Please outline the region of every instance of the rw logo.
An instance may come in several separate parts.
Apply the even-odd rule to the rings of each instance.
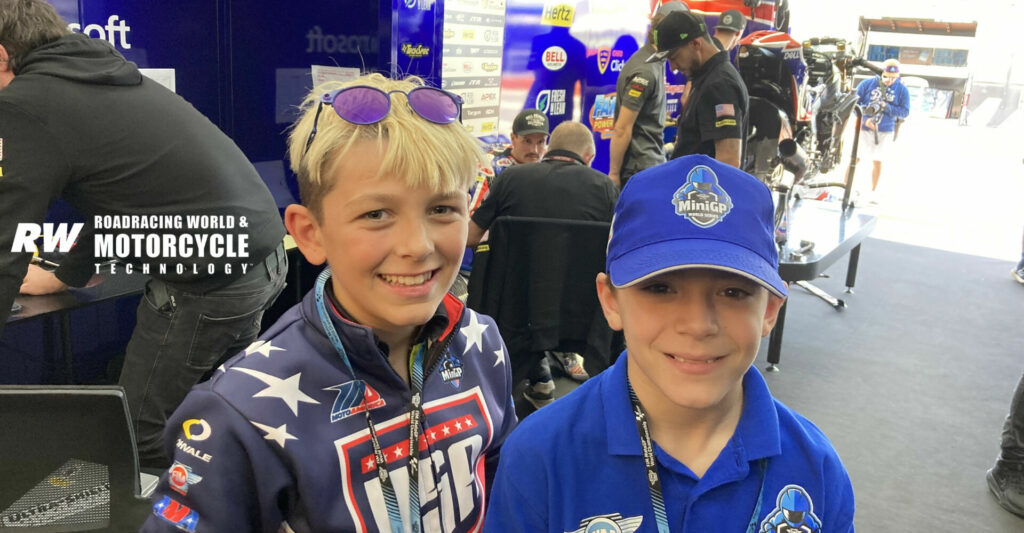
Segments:
[[[58,251],[65,253],[71,249],[84,226],[83,222],[70,225],[66,223],[55,224],[51,223],[45,223],[41,226],[33,223],[19,223],[16,232],[11,252],[34,252],[38,250],[35,241],[42,236],[42,252],[49,252]]]

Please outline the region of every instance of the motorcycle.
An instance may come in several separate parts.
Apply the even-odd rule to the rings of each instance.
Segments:
[[[818,176],[828,173],[840,165],[843,154],[843,134],[854,111],[860,116],[857,93],[852,84],[854,67],[860,66],[878,71],[876,67],[847,51],[848,42],[833,38],[814,38],[799,42],[784,32],[765,30],[752,33],[742,40],[737,55],[738,70],[749,92],[749,131],[746,141],[744,170],[764,181],[776,194],[776,240],[781,244],[785,242],[788,211],[794,199],[794,190],[835,186],[845,187],[845,182],[811,181]]]

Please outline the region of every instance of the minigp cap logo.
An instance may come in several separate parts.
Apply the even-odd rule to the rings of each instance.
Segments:
[[[710,168],[702,164],[691,169],[687,175],[687,180],[685,184],[674,192],[672,200],[677,215],[683,216],[696,225],[703,228],[709,228],[721,221],[731,210],[733,206],[731,198],[719,184],[717,174]]]

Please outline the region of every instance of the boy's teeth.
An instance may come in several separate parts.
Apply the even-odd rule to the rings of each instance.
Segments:
[[[706,360],[692,360],[681,357],[673,356],[673,358],[679,361],[687,362],[692,363],[700,363],[711,364],[719,358],[714,358]]]
[[[411,286],[423,284],[432,277],[432,272],[428,272],[423,274],[412,276],[380,275],[387,283],[391,284]]]

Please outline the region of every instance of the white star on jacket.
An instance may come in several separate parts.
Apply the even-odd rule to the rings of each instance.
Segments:
[[[251,424],[266,432],[265,439],[273,441],[277,443],[284,449],[286,439],[287,440],[298,440],[298,438],[287,433],[286,424],[283,424],[276,428],[250,421]]]
[[[264,382],[268,387],[256,393],[252,397],[268,397],[281,399],[297,417],[298,402],[317,404],[321,403],[301,392],[299,385],[301,373],[297,373],[284,380],[268,374],[254,370],[243,368],[233,367],[232,369],[248,374]]]
[[[495,366],[495,367],[499,364],[503,364],[505,361],[504,352],[503,348],[499,348],[499,349],[495,351],[496,360],[493,366]]]
[[[285,348],[273,347],[271,341],[265,341],[257,340],[252,343],[244,350],[247,356],[253,353],[258,353],[263,355],[268,358],[269,358],[272,351],[285,351]]]
[[[488,325],[479,323],[477,319],[476,313],[470,313],[470,320],[469,324],[460,330],[467,340],[466,345],[464,350],[464,354],[469,352],[470,348],[475,344],[479,352],[482,351],[482,337],[483,333],[488,327]]]

